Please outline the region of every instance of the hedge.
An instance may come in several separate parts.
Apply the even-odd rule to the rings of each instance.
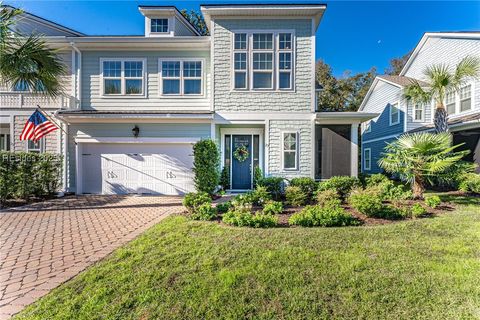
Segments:
[[[41,153],[43,154],[35,153],[19,152],[15,153],[11,152],[0,152],[0,202],[3,203],[7,200],[19,198],[27,200],[32,197],[39,197],[51,195],[58,191],[61,185],[62,163],[62,158],[59,154]]]

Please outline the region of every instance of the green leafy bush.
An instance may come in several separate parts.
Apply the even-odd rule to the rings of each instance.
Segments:
[[[219,152],[217,146],[214,141],[209,139],[207,140],[202,140],[194,144],[193,149],[194,160],[193,163],[193,172],[195,173],[194,182],[197,192],[205,192],[211,195],[214,193],[219,183]]]
[[[212,207],[211,203],[204,203],[195,209],[193,213],[191,214],[191,218],[194,220],[206,220],[204,221],[212,220],[217,216],[217,212],[216,208]]]
[[[282,196],[283,184],[283,180],[285,180],[281,177],[267,177],[260,179],[257,184],[257,186],[262,186],[267,188],[267,190],[270,194],[274,200],[280,200]]]
[[[199,192],[197,193],[190,193],[186,194],[183,200],[183,204],[187,209],[190,213],[191,213],[195,212],[197,208],[204,204],[211,204],[212,200],[210,196],[205,192]]]
[[[389,200],[393,201],[398,200],[404,200],[411,199],[413,196],[412,191],[408,189],[406,189],[406,187],[402,185],[397,185],[395,186],[390,180],[390,183],[386,183],[379,185],[384,188],[383,189],[383,197],[385,200]]]
[[[417,203],[416,203],[412,205],[410,210],[413,217],[419,217],[424,215],[428,212],[427,211],[421,204]]]
[[[259,205],[263,205],[264,204],[272,198],[270,194],[265,186],[257,186],[255,190],[251,192],[251,195],[253,204]]]
[[[379,173],[377,174],[373,174],[365,178],[366,186],[366,187],[370,187],[387,182],[391,182],[391,180],[386,176],[383,174]]]
[[[466,192],[470,192],[480,194],[480,174],[471,173],[464,176],[463,180],[460,184],[459,189],[462,191]]]
[[[258,181],[259,181],[263,178],[263,174],[262,171],[258,165],[254,168],[253,182],[253,186],[255,189],[258,185]]]
[[[244,208],[239,209],[231,210],[224,214],[222,219],[224,223],[235,226],[241,227],[245,226],[257,228],[264,228],[275,227],[278,223],[278,218],[273,215],[259,213],[253,214],[248,210]]]
[[[340,197],[336,191],[332,189],[328,189],[321,191],[317,191],[316,195],[316,199],[319,206],[338,205],[341,203]]]
[[[265,214],[269,214],[273,215],[275,214],[279,214],[283,212],[283,207],[282,202],[274,201],[268,201],[264,206],[262,212]]]
[[[433,208],[434,209],[440,205],[441,204],[441,200],[439,196],[435,195],[430,195],[432,196],[426,196],[425,199],[425,204],[429,207]]]
[[[254,202],[254,198],[251,192],[248,193],[242,194],[241,194],[234,197],[231,201],[232,207],[235,208],[241,208],[246,207],[251,208],[251,207]]]
[[[220,178],[220,182],[219,182],[222,189],[222,190],[226,190],[230,189],[230,178],[229,167],[225,166],[224,166],[221,172]]]
[[[369,217],[378,217],[382,215],[382,211],[384,208],[382,201],[382,196],[378,189],[368,188],[364,190],[359,188],[353,190],[348,199],[348,202],[350,205],[361,213]]]
[[[230,201],[226,201],[228,202],[218,203],[216,206],[217,212],[220,213],[224,213],[231,209],[233,207],[231,202]]]
[[[4,202],[9,199],[18,198],[27,199],[31,197],[38,197],[52,195],[59,190],[61,183],[61,179],[63,163],[60,155],[45,153],[40,154],[20,152],[19,153],[5,152],[0,152],[0,202]]]
[[[437,189],[448,190],[458,190],[463,181],[471,174],[474,174],[478,164],[466,161],[459,161],[450,166],[444,173],[428,176],[427,181],[430,187]]]
[[[296,186],[288,186],[285,191],[285,195],[287,203],[294,206],[300,206],[305,205],[308,200],[307,194],[305,194],[303,190],[300,187]]]
[[[312,178],[306,177],[302,177],[298,178],[294,178],[290,180],[290,186],[293,186],[300,187],[306,196],[308,200],[312,199],[314,193],[318,187],[318,185]]]
[[[349,214],[342,208],[339,206],[331,206],[323,207],[316,205],[318,206],[307,206],[301,211],[291,216],[289,220],[289,224],[293,225],[297,225],[307,227],[312,227],[317,226],[326,227],[343,226],[358,225],[359,221]]]
[[[330,189],[332,190],[336,190],[342,200],[346,199],[348,195],[352,189],[361,185],[359,180],[355,177],[343,176],[336,176],[324,181],[320,182],[318,190],[322,191]]]

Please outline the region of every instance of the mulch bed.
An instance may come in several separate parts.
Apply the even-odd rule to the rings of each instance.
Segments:
[[[27,199],[29,200],[19,199],[11,199],[7,200],[3,203],[0,205],[0,209],[6,209],[18,207],[26,205],[45,201],[57,198],[57,196],[56,195],[52,195],[50,196],[38,197],[34,197]]]

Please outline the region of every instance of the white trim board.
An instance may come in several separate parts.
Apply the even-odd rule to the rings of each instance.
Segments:
[[[78,143],[153,143],[164,144],[168,143],[177,144],[181,143],[184,144],[192,144],[197,142],[201,140],[201,138],[196,138],[192,137],[187,138],[179,137],[159,138],[149,137],[141,137],[137,138],[131,137],[87,137],[77,136],[74,140]]]

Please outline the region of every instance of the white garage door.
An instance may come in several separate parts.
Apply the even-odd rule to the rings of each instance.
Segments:
[[[82,159],[83,193],[102,194],[126,194],[130,193],[145,194],[179,195],[194,191],[192,167],[193,167],[192,145],[188,144],[136,144],[132,143],[120,144],[113,144],[96,143],[92,144],[82,144]]]

